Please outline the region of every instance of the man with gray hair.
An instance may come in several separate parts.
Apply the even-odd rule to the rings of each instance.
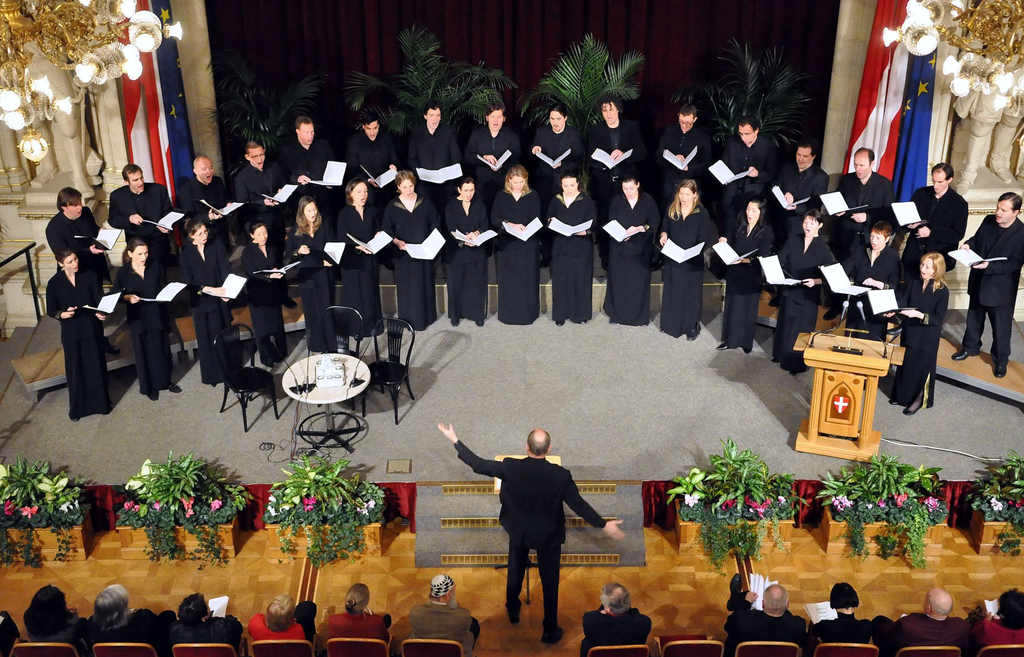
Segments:
[[[892,657],[900,648],[922,646],[958,646],[963,654],[968,654],[970,626],[965,619],[950,616],[953,606],[952,595],[940,588],[933,588],[926,593],[922,612],[907,614],[895,622],[884,616],[878,616],[873,621],[875,625],[874,642],[879,648],[881,657]]]
[[[790,613],[788,609],[789,601],[788,593],[784,587],[774,583],[763,591],[762,610],[751,608],[758,598],[754,592],[747,592],[743,598],[731,600],[730,608],[736,609],[727,619],[724,628],[728,636],[725,645],[724,657],[732,657],[738,644],[748,641],[770,641],[791,642],[803,647],[807,636],[805,620]]]
[[[460,642],[463,646],[464,657],[472,657],[474,644],[480,633],[480,625],[467,609],[460,607],[456,601],[455,592],[456,584],[447,574],[439,574],[432,579],[430,585],[430,600],[424,605],[419,605],[411,608],[409,618],[411,629],[410,639],[446,639]]]
[[[583,617],[583,626],[584,636],[580,648],[580,657],[586,657],[591,648],[606,646],[639,645],[645,644],[652,627],[652,620],[631,606],[630,594],[627,588],[620,583],[615,582],[604,585],[600,596],[601,606],[597,610],[586,612]]]

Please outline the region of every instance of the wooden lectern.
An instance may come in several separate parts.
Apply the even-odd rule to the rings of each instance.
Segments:
[[[805,364],[816,369],[809,418],[802,422],[795,446],[796,451],[825,455],[859,461],[867,461],[878,452],[881,432],[872,429],[879,377],[887,375],[891,365],[901,365],[904,349],[877,341],[830,334],[800,333],[794,348],[803,352]],[[860,354],[849,352],[860,350]]]

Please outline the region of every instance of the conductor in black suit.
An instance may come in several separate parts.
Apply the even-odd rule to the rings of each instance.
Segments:
[[[569,471],[546,460],[551,441],[550,436],[544,429],[534,429],[528,436],[526,458],[497,461],[482,459],[460,442],[452,426],[441,423],[437,427],[455,446],[459,457],[478,474],[502,479],[500,523],[509,535],[509,547],[506,607],[511,624],[518,624],[521,604],[519,599],[530,549],[536,549],[544,599],[544,611],[542,643],[557,643],[562,637],[562,630],[557,624],[558,591],[561,548],[566,536],[563,503],[589,523],[619,541],[625,537],[619,528],[621,520],[605,521],[582,497]]]

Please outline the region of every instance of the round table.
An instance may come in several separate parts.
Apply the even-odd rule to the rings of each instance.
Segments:
[[[297,401],[315,405],[325,405],[327,409],[312,414],[303,420],[297,428],[297,435],[313,447],[342,447],[350,453],[354,451],[350,443],[351,439],[366,428],[365,421],[353,413],[332,409],[331,405],[340,403],[356,397],[369,386],[370,372],[367,364],[354,356],[342,354],[326,353],[304,358],[285,370],[282,376],[282,385],[286,394]],[[325,386],[323,380],[317,381],[317,366],[324,358],[342,367],[340,376],[341,385]],[[325,426],[320,430],[316,426],[322,419]],[[335,419],[339,417],[345,418],[339,423]],[[350,420],[354,422],[354,426],[347,426]]]

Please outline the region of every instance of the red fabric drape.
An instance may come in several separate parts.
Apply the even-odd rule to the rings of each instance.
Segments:
[[[676,515],[667,503],[668,496],[666,491],[674,487],[673,481],[642,481],[642,495],[644,515],[644,527],[651,527],[655,525],[669,531],[675,527]]]
[[[969,494],[972,487],[973,481],[945,481],[944,497],[949,509],[948,526],[953,527],[968,528],[973,511],[970,504]]]
[[[815,497],[822,488],[821,482],[817,480],[794,480],[793,485],[793,491],[799,497],[805,500],[808,504],[799,504],[795,518],[795,526],[799,528],[805,524],[816,525],[820,523],[823,513],[822,500]]]

